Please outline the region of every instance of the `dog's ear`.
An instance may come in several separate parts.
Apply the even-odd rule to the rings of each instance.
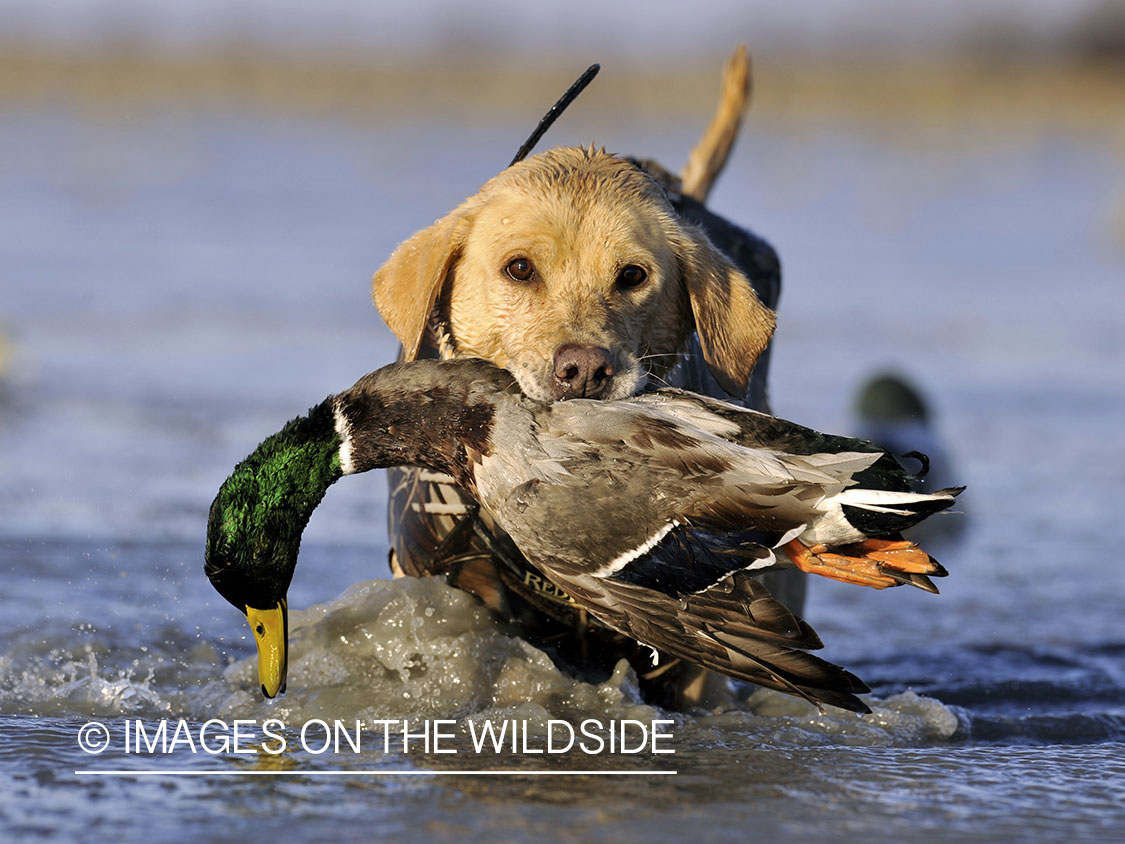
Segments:
[[[470,220],[459,209],[409,238],[398,247],[384,265],[374,274],[372,282],[372,298],[383,319],[403,345],[404,360],[410,361],[416,358],[431,311],[460,252]]]
[[[721,387],[729,394],[740,399],[744,398],[751,371],[771,339],[775,325],[775,314],[759,300],[748,278],[714,247],[702,232],[685,228],[678,253],[700,343],[707,366]]]

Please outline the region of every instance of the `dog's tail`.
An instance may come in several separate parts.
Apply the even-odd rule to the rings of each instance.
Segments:
[[[735,49],[723,69],[721,95],[717,111],[710,124],[690,154],[681,174],[682,194],[704,202],[725,165],[741,125],[742,118],[749,102],[751,90],[751,71],[749,55],[744,44]]]

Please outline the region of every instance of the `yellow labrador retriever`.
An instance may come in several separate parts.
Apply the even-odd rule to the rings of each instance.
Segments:
[[[774,314],[760,302],[748,278],[712,245],[704,232],[677,215],[661,185],[634,163],[591,148],[559,148],[529,158],[498,175],[451,214],[409,239],[374,276],[374,299],[385,320],[402,342],[406,359],[415,358],[434,309],[446,354],[486,358],[512,371],[527,395],[545,401],[577,397],[616,399],[636,394],[653,379],[662,379],[679,358],[693,329],[698,333],[705,361],[719,384],[733,396],[743,396],[753,366],[773,334]]]
[[[372,296],[383,318],[402,343],[402,358],[468,356],[485,358],[511,370],[527,395],[547,401],[578,397],[616,399],[671,382],[701,392],[733,396],[765,410],[765,361],[754,370],[771,340],[780,275],[776,257],[769,245],[708,211],[702,204],[733,143],[749,91],[749,65],[741,48],[727,64],[720,110],[690,158],[681,182],[653,163],[623,159],[594,148],[558,148],[530,157],[499,174],[451,213],[404,242],[374,275]],[[524,633],[578,673],[605,673],[623,656],[634,664],[650,697],[670,705],[700,701],[704,691],[698,670],[663,660],[653,669],[649,652],[599,625],[525,561],[503,534],[473,511],[448,478],[413,469],[392,472],[390,509],[391,563],[395,575],[445,575],[505,617],[522,623]],[[804,582],[770,584],[778,597],[799,612]]]

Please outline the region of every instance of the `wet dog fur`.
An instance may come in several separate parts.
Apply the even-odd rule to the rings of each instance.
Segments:
[[[661,382],[678,361],[695,331],[708,369],[727,394],[742,399],[751,370],[772,336],[775,314],[760,301],[746,276],[712,245],[703,231],[677,214],[664,187],[638,164],[595,148],[555,148],[517,163],[495,177],[454,211],[404,242],[374,275],[372,291],[377,309],[403,345],[405,360],[416,358],[428,327],[434,330],[443,356],[479,356],[511,370],[528,396],[547,401],[572,397],[619,398],[640,392],[652,381]],[[695,195],[706,194],[734,139],[705,137],[684,169]],[[742,114],[725,96],[715,122],[736,125]],[[715,144],[728,144],[715,163]],[[702,168],[707,175],[690,177],[690,171]]]

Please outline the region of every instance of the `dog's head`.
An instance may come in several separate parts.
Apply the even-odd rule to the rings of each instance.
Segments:
[[[527,395],[543,400],[577,397],[619,398],[641,392],[650,377],[659,378],[674,365],[693,327],[698,333],[707,365],[724,390],[741,398],[753,365],[773,334],[774,314],[758,300],[747,278],[713,247],[701,231],[679,219],[659,184],[633,163],[590,148],[558,148],[529,158],[499,174],[449,215],[404,242],[373,278],[373,298],[382,316],[403,344],[406,360],[416,357],[431,314],[436,307],[455,355],[483,357],[511,370]]]

